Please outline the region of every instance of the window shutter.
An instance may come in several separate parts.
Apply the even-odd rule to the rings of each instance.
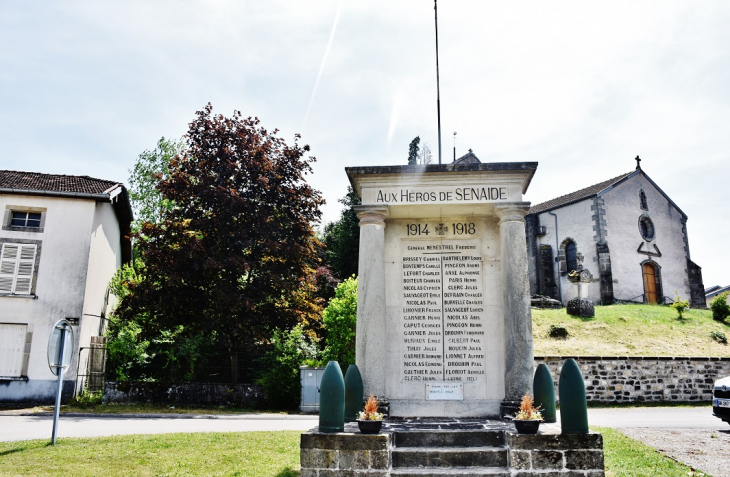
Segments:
[[[14,294],[28,295],[31,294],[32,282],[35,261],[36,249],[36,245],[32,244],[22,244],[20,247],[20,254],[18,264]]]
[[[0,293],[12,293],[13,289],[16,268],[19,252],[19,246],[15,244],[4,243],[0,255]]]
[[[33,273],[34,271],[36,251],[37,247],[35,244],[17,244],[3,243],[0,261],[0,293],[9,293],[27,295],[31,293]]]
[[[23,370],[23,359],[26,346],[27,332],[27,325],[23,324],[0,324],[0,376],[7,377],[21,377]]]

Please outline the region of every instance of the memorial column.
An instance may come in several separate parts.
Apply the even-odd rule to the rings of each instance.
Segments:
[[[516,401],[517,405],[523,394],[531,389],[533,376],[534,358],[528,264],[524,218],[529,208],[529,203],[525,202],[496,204],[496,212],[499,219],[504,304],[505,344],[505,401],[502,406],[502,414],[512,411]]]
[[[362,374],[365,392],[380,396],[385,396],[386,351],[386,340],[385,317],[386,313],[384,261],[385,221],[388,215],[388,206],[361,206],[353,207],[359,219],[360,233],[360,250],[358,266],[358,296],[356,338],[356,363]]]

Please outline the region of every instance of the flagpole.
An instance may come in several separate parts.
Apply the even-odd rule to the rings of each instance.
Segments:
[[[441,134],[440,111],[440,97],[439,76],[438,53],[438,36],[437,13],[437,0],[434,0],[435,20],[436,44],[436,63],[437,85],[437,107],[438,129],[438,136],[439,158],[439,164],[443,163],[442,162],[442,151]]]

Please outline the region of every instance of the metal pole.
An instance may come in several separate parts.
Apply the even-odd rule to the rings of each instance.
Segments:
[[[62,382],[64,370],[63,362],[64,358],[64,353],[66,334],[66,326],[65,323],[62,327],[61,332],[60,347],[58,361],[58,382],[54,414],[52,436],[52,444],[56,445],[57,427],[61,402],[62,388]]]
[[[435,20],[436,44],[436,62],[437,84],[437,106],[438,128],[439,159],[439,164],[442,164],[442,155],[441,134],[440,111],[440,97],[439,76],[438,53],[438,38],[437,15],[437,0],[434,0]]]
[[[453,153],[453,160],[455,163],[456,159],[456,151],[455,144],[457,132],[454,132],[453,135],[454,142]]]

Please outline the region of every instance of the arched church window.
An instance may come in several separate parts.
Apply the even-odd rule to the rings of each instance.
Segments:
[[[641,190],[639,195],[640,201],[640,205],[641,209],[646,210],[648,210],[648,207],[647,200],[645,192]]]
[[[567,271],[570,272],[578,269],[577,258],[577,247],[575,242],[571,241],[566,244],[565,250]]]

